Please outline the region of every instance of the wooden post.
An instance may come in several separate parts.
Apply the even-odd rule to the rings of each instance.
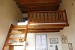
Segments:
[[[30,23],[30,12],[28,12],[28,23]]]
[[[47,15],[47,22],[49,22],[48,16],[48,12]]]
[[[60,20],[60,12],[58,12],[58,23]]]
[[[35,22],[33,21],[34,19],[34,13],[32,11],[32,22]]]
[[[40,11],[41,17],[41,22],[43,22],[42,13]]]
[[[52,13],[50,13],[51,15],[51,23],[53,21],[52,18]]]
[[[45,21],[45,13],[43,13],[43,24]]]
[[[66,21],[67,25],[68,23],[67,16],[66,11],[67,10],[64,10]]]
[[[55,20],[54,20],[56,23],[56,13],[54,13]]]
[[[10,45],[9,48],[9,50],[14,50],[14,46]]]
[[[61,12],[62,16],[62,22],[64,22],[64,19],[63,12]]]
[[[38,23],[37,12],[36,13],[36,22]]]

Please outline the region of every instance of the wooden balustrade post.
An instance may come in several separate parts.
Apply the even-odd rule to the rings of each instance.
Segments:
[[[56,13],[54,13],[55,20],[54,20],[56,23]]]
[[[6,50],[7,48],[7,46],[5,46],[3,50]]]
[[[43,22],[45,22],[45,13],[43,13]]]
[[[37,13],[36,11],[36,24],[38,22]]]
[[[53,21],[52,18],[52,13],[50,13],[51,15],[51,21]]]
[[[39,24],[41,21],[41,13],[39,13]]]
[[[67,16],[66,11],[67,10],[64,10],[66,21],[67,25],[68,23]]]
[[[41,18],[41,22],[43,22],[42,15],[42,13],[40,13],[41,15],[40,14]]]
[[[34,18],[34,13],[32,12],[32,22],[35,22],[33,20],[34,20],[33,16]]]
[[[64,19],[63,12],[61,12],[62,16],[62,22],[64,22]]]
[[[30,12],[28,12],[28,23],[30,23]]]
[[[48,16],[48,12],[47,15],[47,22],[49,22]]]
[[[58,23],[60,20],[60,12],[58,12]]]

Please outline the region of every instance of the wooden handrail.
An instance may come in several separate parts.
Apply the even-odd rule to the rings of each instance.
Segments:
[[[64,11],[60,10],[62,11],[33,11],[28,13],[28,19],[29,23],[62,23],[64,22],[68,24],[67,15],[65,9]],[[47,20],[45,19],[47,16]],[[30,15],[31,13],[32,15],[33,16]],[[38,16],[39,19],[37,19]],[[35,16],[33,15],[36,14]],[[37,14],[38,14],[38,15],[37,16]],[[31,18],[30,19],[30,17],[31,17]],[[35,18],[34,19],[34,17],[35,17]],[[36,21],[35,22],[35,20],[36,20]],[[40,22],[38,22],[38,21],[39,21]]]
[[[6,39],[2,50],[6,50],[6,45],[8,41],[7,39]],[[12,23],[9,29],[8,34],[11,33],[11,28],[13,27]],[[11,35],[7,35],[7,38],[11,37],[9,36]]]
[[[28,24],[30,21],[30,12],[28,12]]]

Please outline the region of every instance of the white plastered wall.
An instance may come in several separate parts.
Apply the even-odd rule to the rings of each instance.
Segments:
[[[35,50],[35,35],[38,34],[47,34],[47,45],[48,43],[47,47],[48,45],[48,50],[55,50],[55,45],[57,44],[50,44],[50,40],[48,39],[53,38],[58,38],[59,43],[56,45],[58,45],[58,49],[61,50],[62,50],[61,43],[61,36],[59,32],[54,32],[56,33],[51,32],[53,33],[28,33],[27,36],[27,44],[28,42],[27,50]],[[50,45],[52,45],[54,46],[50,48]]]
[[[6,37],[8,33],[9,28],[11,24],[15,24],[19,21],[18,20],[22,19],[22,14],[20,10],[19,11],[18,7],[13,0],[0,0],[0,50],[2,50],[2,48],[4,44]]]
[[[75,0],[62,0],[62,2],[59,9],[61,10],[66,9],[68,19],[69,23],[69,27],[65,27],[61,32],[60,30],[61,35],[66,35],[68,39],[68,43],[72,43],[73,47],[73,50],[75,50]],[[62,46],[63,50],[69,50],[68,45],[69,44],[62,44]]]

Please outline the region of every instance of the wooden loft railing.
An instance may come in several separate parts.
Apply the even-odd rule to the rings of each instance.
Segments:
[[[66,11],[64,10],[62,11],[38,11],[28,12],[28,19],[29,23],[64,23],[68,24]]]

